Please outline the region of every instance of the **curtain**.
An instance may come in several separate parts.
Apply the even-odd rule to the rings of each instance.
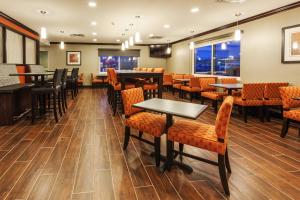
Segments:
[[[36,41],[29,38],[26,38],[25,44],[26,48],[26,64],[35,64],[36,62]]]
[[[6,47],[7,59],[7,63],[14,64],[23,64],[23,40],[22,42],[23,36],[19,34],[14,32],[7,29],[6,32]]]

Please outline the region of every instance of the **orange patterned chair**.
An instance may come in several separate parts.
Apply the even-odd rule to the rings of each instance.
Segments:
[[[190,99],[190,101],[192,101],[194,96],[199,93],[201,92],[200,84],[199,79],[198,77],[192,77],[191,79],[190,77],[190,82],[188,86],[181,86],[181,89],[183,93],[189,93]]]
[[[158,82],[152,79],[152,78],[149,80],[144,82],[143,85],[144,94],[147,99],[150,98],[158,96]],[[164,73],[164,69],[162,68],[151,68],[151,72],[158,73]]]
[[[171,74],[167,74],[169,75],[164,75],[163,78],[163,86],[168,90],[172,87],[173,83],[172,76]]]
[[[263,99],[264,97],[265,83],[249,83],[243,85],[242,93],[241,97],[235,96],[234,99],[234,104],[238,106],[243,109],[244,122],[247,123],[247,116],[248,108],[251,107],[259,107],[261,121],[263,121],[263,103],[264,103]]]
[[[123,105],[126,119],[125,122],[125,133],[124,144],[123,149],[126,150],[131,136],[141,141],[145,142],[154,146],[155,148],[155,158],[157,168],[160,164],[160,139],[161,135],[165,132],[166,123],[165,122],[165,117],[161,115],[150,113],[134,107],[131,105],[144,101],[143,90],[142,88],[136,88],[122,91]],[[149,141],[142,138],[143,132],[154,136],[154,143]],[[139,131],[139,136],[131,135],[131,128],[135,129]]]
[[[201,103],[204,104],[204,98],[202,97],[202,93],[205,92],[215,92],[216,90],[217,89],[213,86],[210,86],[210,84],[215,84],[217,80],[217,78],[215,77],[200,77],[199,80],[200,86],[201,92],[200,90],[201,99]]]
[[[284,112],[283,110],[283,125],[281,135],[282,139],[283,138],[287,135],[290,122],[300,123],[300,100],[295,100],[292,98],[296,97],[300,97],[300,87],[296,87],[295,86],[291,87],[281,87],[279,88],[280,94],[282,100]],[[299,130],[299,135],[300,133],[300,128]]]
[[[177,90],[178,91],[180,95],[181,85],[182,87],[182,82],[177,80],[178,79],[183,79],[184,75],[182,74],[173,74],[172,76],[173,82],[173,86],[172,90],[173,96]]]
[[[92,87],[93,87],[97,85],[103,84],[103,81],[101,79],[97,79],[94,75],[95,74],[91,73],[91,79]]]
[[[285,87],[289,85],[289,83],[266,83],[264,94],[264,107],[266,115],[268,121],[270,121],[270,119],[269,108],[276,107],[274,108],[279,107],[282,112],[282,101],[280,95],[279,88],[281,87]]]
[[[212,104],[214,108],[215,113],[217,113],[218,107],[218,102],[223,100],[224,97],[228,95],[227,91],[225,90],[222,92],[213,91],[203,92],[201,93],[201,97],[204,98],[208,99],[212,101]],[[221,83],[224,84],[236,84],[237,82],[236,78],[223,78],[222,80],[221,78]]]
[[[77,81],[78,86],[83,86],[84,79],[83,78],[84,74],[82,72],[79,76],[79,77]]]
[[[111,99],[110,99],[113,111],[114,116],[116,113],[117,108],[118,104],[121,104],[120,92],[121,90],[121,83],[118,81],[116,72],[114,68],[107,68],[107,72],[109,80],[110,89],[110,93],[109,95]],[[125,83],[125,89],[128,89],[135,88],[135,85],[130,83]]]
[[[221,180],[224,190],[227,195],[230,195],[227,179],[226,172],[226,167],[229,174],[231,171],[230,164],[229,162],[227,146],[228,142],[228,128],[232,109],[233,105],[233,97],[230,96],[225,99],[220,108],[216,120],[215,125],[211,125],[192,121],[178,120],[169,128],[167,136],[167,161],[168,169],[170,170],[173,160],[173,152],[179,153],[181,155],[185,156],[209,163],[210,164],[217,165],[219,168],[219,172]],[[210,151],[218,154],[218,162],[216,162],[202,158],[197,157],[183,152],[183,149],[178,151],[174,151],[174,142],[177,142],[182,145],[186,144],[191,146],[196,147]]]

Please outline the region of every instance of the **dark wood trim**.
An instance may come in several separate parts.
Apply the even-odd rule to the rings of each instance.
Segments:
[[[7,52],[6,43],[7,37],[6,32],[6,28],[4,25],[2,29],[2,33],[3,47],[2,45],[3,51],[3,63],[6,63],[7,61]]]
[[[26,64],[26,37],[24,34],[22,37],[22,41],[23,55],[23,64]]]
[[[121,44],[119,43],[95,43],[79,42],[65,42],[65,44],[72,45],[106,45],[117,46],[121,46]],[[135,44],[135,46],[148,46],[151,44]],[[60,44],[60,42],[50,42],[50,44]]]
[[[80,51],[66,51],[66,65],[69,66],[81,66],[82,62],[82,59],[81,61],[82,57],[82,52]],[[80,52],[80,64],[76,64],[72,65],[71,63],[71,65],[69,64],[68,63],[68,53],[70,52]]]
[[[239,24],[244,24],[250,22],[267,17],[273,15],[283,12],[300,7],[300,1],[297,1],[297,2],[281,7],[265,12],[239,21]],[[196,34],[192,36],[188,37],[172,42],[172,44],[174,44],[185,41],[189,40],[202,36],[216,32],[226,29],[236,26],[236,22],[233,22],[210,30],[200,33]]]
[[[300,24],[295,25],[282,28],[282,41],[281,56],[281,63],[286,64],[293,64],[300,63],[300,61],[285,61],[285,30],[288,29],[293,28],[300,27]]]
[[[0,11],[0,17],[2,17],[17,25],[26,30],[33,33],[34,34],[38,36],[39,36],[39,33],[33,30],[27,26],[11,17],[4,13]]]
[[[40,41],[36,41],[36,64],[39,65],[40,65]]]
[[[38,40],[23,33],[17,30],[11,28],[4,25],[1,25],[4,27],[8,30],[18,34],[24,36],[33,40],[38,41]]]

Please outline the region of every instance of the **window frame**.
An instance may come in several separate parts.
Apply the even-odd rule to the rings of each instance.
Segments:
[[[215,41],[206,42],[199,44],[195,45],[193,49],[191,50],[192,52],[192,57],[191,55],[192,63],[191,61],[192,67],[191,65],[192,70],[192,74],[196,76],[207,76],[220,77],[235,78],[240,79],[241,73],[240,76],[228,76],[218,75],[214,75],[214,49],[215,51],[214,45],[221,43],[223,43],[230,42],[234,40],[234,38],[225,38],[227,39],[213,40]],[[195,49],[203,47],[205,47],[206,46],[212,46],[211,51],[211,72],[210,74],[200,73],[202,72],[196,73],[195,70]],[[240,42],[240,56],[241,54],[241,40]],[[240,57],[240,70],[241,68],[241,55]]]
[[[98,69],[99,73],[103,73],[101,71],[101,57],[105,57],[103,56],[98,56],[98,62],[99,60]],[[118,69],[116,70],[121,70],[121,56],[115,56],[118,57]],[[136,57],[137,59],[137,66],[139,66],[140,61],[140,57]],[[129,57],[135,57],[133,56],[126,56]],[[107,57],[109,57],[108,55]]]

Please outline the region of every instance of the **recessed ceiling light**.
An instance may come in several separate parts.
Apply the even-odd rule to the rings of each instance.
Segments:
[[[116,42],[120,42],[119,38],[118,40],[117,38]]]
[[[91,24],[92,26],[96,26],[97,24],[97,22],[96,21],[92,21]]]
[[[195,13],[199,12],[200,9],[197,7],[195,7],[191,9],[190,12]]]
[[[150,35],[149,33],[149,37],[153,37],[155,35],[151,33]]]
[[[98,34],[95,32],[93,32],[92,35],[96,36]]]
[[[168,24],[166,24],[162,27],[166,28],[170,28],[170,25]]]
[[[89,7],[96,7],[96,2],[92,1],[91,1],[88,3]]]
[[[98,39],[93,39],[94,42],[98,41],[96,40]]]

